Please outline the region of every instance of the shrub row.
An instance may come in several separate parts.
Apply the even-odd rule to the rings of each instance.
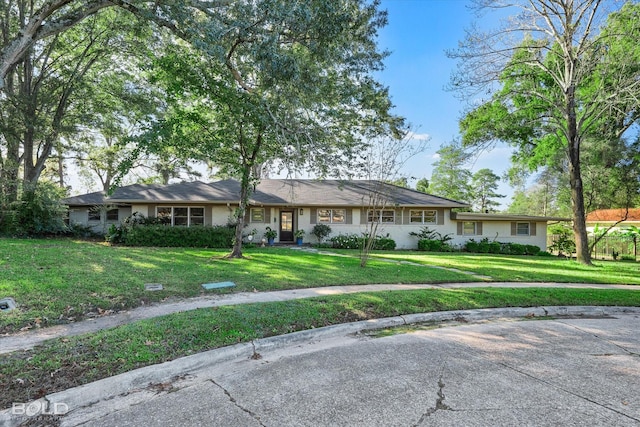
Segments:
[[[526,245],[515,243],[511,243],[489,242],[488,239],[484,239],[478,242],[472,239],[465,243],[464,248],[465,252],[480,253],[505,254],[508,255],[537,255],[540,251],[540,247],[533,245]]]
[[[226,226],[175,227],[158,225],[136,227],[131,229],[124,235],[123,244],[130,246],[180,247],[226,248],[231,248],[233,244],[234,233],[234,229]]]
[[[163,223],[159,219],[152,217],[147,218],[141,215],[135,214],[128,218],[118,227],[112,226],[107,236],[107,240],[113,243],[118,243],[130,246],[183,247],[232,248],[235,231],[234,227],[224,226],[172,227]]]
[[[422,239],[418,241],[418,251],[439,252],[450,252],[454,249],[448,244],[439,239]]]
[[[333,248],[342,249],[359,249],[364,247],[367,238],[354,234],[341,234],[330,239]],[[378,250],[394,250],[396,247],[396,243],[393,239],[386,237],[376,236],[371,249]]]

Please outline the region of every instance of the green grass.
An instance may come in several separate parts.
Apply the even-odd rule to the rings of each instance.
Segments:
[[[582,283],[624,284],[640,285],[640,264],[632,262],[594,260],[593,266],[586,266],[571,260],[552,257],[517,256],[483,254],[455,253],[429,253],[402,251],[394,252],[376,253],[373,257],[399,261],[408,261],[426,265],[452,268],[475,273],[479,275],[491,277],[491,281]]]
[[[90,315],[112,310],[116,311],[173,298],[195,297],[204,294],[201,284],[222,281],[236,282],[236,288],[216,292],[262,291],[350,284],[389,283],[432,283],[468,281],[472,280],[468,275],[440,270],[374,261],[365,269],[360,268],[358,258],[326,256],[283,248],[250,249],[245,251],[246,259],[225,260],[226,251],[197,249],[112,247],[99,243],[56,239],[48,240],[26,240],[0,239],[0,298],[9,296],[15,298],[20,310],[0,314],[0,333],[10,333],[25,328],[44,326],[78,320]],[[144,283],[162,283],[165,290],[158,292],[144,292]]]
[[[0,397],[0,407],[8,407],[13,402],[26,402],[46,394],[145,366],[158,363],[202,351],[271,336],[346,322],[414,313],[510,306],[586,305],[617,306],[640,306],[640,291],[532,288],[525,289],[505,288],[471,288],[469,289],[378,292],[323,297],[301,300],[219,307],[172,314],[82,336],[52,340],[32,350],[0,356],[0,385],[3,391]]]
[[[53,325],[169,299],[195,297],[206,293],[201,286],[203,282],[234,281],[237,287],[213,292],[261,291],[350,284],[467,282],[479,280],[468,274],[430,267],[437,266],[456,269],[489,277],[494,281],[611,283],[620,284],[640,284],[640,263],[597,261],[593,267],[583,266],[571,260],[553,258],[454,253],[438,254],[403,251],[393,252],[376,252],[366,268],[359,267],[358,251],[336,251],[348,256],[331,256],[282,248],[258,248],[245,250],[246,259],[225,260],[226,250],[112,247],[101,243],[58,239],[36,239],[32,240],[0,239],[0,298],[10,296],[18,303],[20,309],[0,314],[0,333],[12,333],[22,329]],[[165,289],[159,292],[144,292],[144,283],[162,283]],[[410,261],[424,266],[402,265],[398,261]]]

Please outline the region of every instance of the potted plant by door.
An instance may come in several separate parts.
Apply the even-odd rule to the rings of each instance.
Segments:
[[[266,227],[266,231],[264,232],[264,236],[267,240],[269,245],[272,246],[274,243],[275,239],[277,236],[277,231],[272,229],[271,227]]]
[[[305,233],[306,232],[302,229],[299,229],[295,231],[294,236],[295,236],[297,245],[299,245],[299,246],[303,244],[303,240]]]

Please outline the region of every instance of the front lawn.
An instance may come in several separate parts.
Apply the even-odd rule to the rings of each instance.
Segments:
[[[32,240],[0,239],[0,298],[11,297],[17,301],[18,310],[0,313],[0,333],[13,333],[25,328],[34,328],[69,322],[164,300],[199,296],[206,293],[201,287],[203,283],[229,281],[236,283],[237,287],[207,292],[261,291],[350,284],[467,282],[481,280],[462,271],[489,277],[493,281],[613,283],[620,284],[640,284],[640,263],[597,261],[595,267],[585,267],[571,260],[552,258],[454,253],[438,254],[403,251],[393,252],[376,252],[366,268],[359,267],[358,251],[339,251],[343,256],[334,256],[284,248],[257,248],[245,250],[246,259],[236,260],[223,259],[227,251],[202,249],[113,247],[101,243],[55,239],[36,239]],[[143,290],[145,283],[161,283],[165,289],[156,293]],[[407,264],[400,261],[409,261],[418,265]]]
[[[554,257],[522,256],[513,256],[486,254],[456,253],[435,253],[404,251],[376,253],[374,257],[400,261],[407,261],[432,266],[438,266],[472,272],[479,275],[491,277],[491,281],[508,282],[548,282],[573,283],[627,284],[640,285],[640,263],[621,261],[593,260],[593,266],[586,266],[571,260]]]
[[[223,259],[228,251],[200,249],[111,247],[101,243],[56,239],[36,239],[32,240],[0,239],[0,298],[13,297],[20,309],[0,314],[0,334],[15,332],[23,328],[41,327],[78,320],[168,299],[195,297],[205,293],[202,283],[229,281],[236,283],[237,287],[213,292],[261,291],[352,284],[399,283],[435,283],[472,281],[468,275],[443,270],[374,261],[365,269],[360,268],[358,258],[329,256],[283,248],[258,248],[245,250],[246,259]],[[161,283],[164,290],[157,292],[144,291],[146,283]]]

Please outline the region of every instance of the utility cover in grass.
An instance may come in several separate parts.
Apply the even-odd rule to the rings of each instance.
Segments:
[[[0,299],[0,311],[10,311],[16,308],[16,304],[14,299],[10,297]]]
[[[202,287],[207,290],[229,287],[234,287],[236,283],[230,282],[218,282],[216,283],[210,283],[202,284]]]

